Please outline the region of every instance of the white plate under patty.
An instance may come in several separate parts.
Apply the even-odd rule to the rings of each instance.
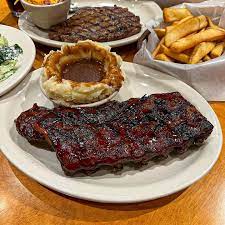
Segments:
[[[122,7],[126,7],[137,16],[140,16],[140,20],[142,25],[141,31],[137,34],[130,37],[114,41],[108,42],[103,42],[103,44],[108,45],[112,47],[117,47],[129,44],[134,42],[138,40],[146,29],[144,24],[151,19],[155,19],[159,20],[162,16],[162,11],[158,5],[154,2],[150,1],[139,1],[133,5],[132,1],[126,0],[128,1],[102,0],[104,1],[96,0],[75,0],[75,5],[78,7],[90,6],[94,7],[99,6],[112,6],[115,4]],[[18,23],[19,28],[32,38],[33,40],[37,42],[48,46],[60,48],[66,42],[57,41],[49,39],[48,35],[48,31],[39,28],[33,24],[28,12],[25,11],[19,18]]]
[[[161,72],[142,66],[130,63],[123,63],[123,69],[126,75],[127,79],[124,85],[116,97],[117,100],[126,100],[132,97],[140,97],[146,94],[169,92],[178,91],[198,109],[214,126],[214,130],[210,136],[201,147],[197,147],[178,157],[171,157],[159,163],[149,162],[149,164],[138,170],[132,168],[126,167],[118,174],[113,174],[103,170],[96,173],[90,176],[80,175],[72,178],[65,176],[57,159],[55,153],[33,146],[17,133],[14,123],[14,119],[23,111],[29,109],[35,103],[41,106],[52,107],[52,103],[43,95],[40,89],[39,84],[40,69],[33,72],[13,91],[18,94],[10,93],[10,97],[0,103],[0,131],[1,135],[0,142],[0,148],[11,163],[30,177],[42,184],[52,189],[70,196],[88,200],[101,202],[122,203],[139,202],[154,199],[171,194],[185,188],[201,178],[210,170],[216,161],[221,150],[222,142],[222,134],[220,125],[215,113],[207,102],[194,90],[183,82]]]
[[[5,80],[0,82],[0,96],[6,93],[14,87],[27,75],[31,68],[34,61],[36,52],[34,44],[30,37],[28,36],[18,29],[9,26],[1,25],[0,26],[0,34],[5,37],[8,41],[10,46],[16,44],[17,44],[22,48],[23,52],[19,57],[18,60],[18,64],[17,62],[18,67],[14,74],[13,74],[8,78]]]

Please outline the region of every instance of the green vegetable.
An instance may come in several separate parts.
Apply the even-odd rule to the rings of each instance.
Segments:
[[[0,67],[0,81],[2,81],[9,77],[10,76],[15,72],[16,68],[15,65],[16,67],[16,61],[14,60],[9,60],[9,61],[2,63]]]
[[[14,73],[15,73],[16,69],[16,64],[18,60],[18,56],[24,52],[18,44],[11,46],[8,45],[8,40],[4,37],[1,34],[0,36],[0,82],[6,79]]]
[[[22,53],[22,49],[16,44],[15,45],[10,47],[8,46],[6,46],[0,47],[0,65],[4,62],[8,60],[12,60],[16,59],[19,55],[20,54]]]
[[[8,46],[8,41],[7,40],[4,36],[0,35],[0,47],[4,46]]]

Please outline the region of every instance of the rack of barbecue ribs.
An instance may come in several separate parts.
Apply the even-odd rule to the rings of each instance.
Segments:
[[[184,99],[180,93],[176,92],[169,93],[155,94],[138,98],[132,98],[123,102],[112,101],[98,107],[82,108],[75,108],[57,107],[52,109],[48,109],[34,104],[32,108],[22,113],[15,121],[17,131],[30,142],[46,142],[52,147],[56,154],[66,175],[71,176],[78,172],[91,173],[106,166],[110,168],[122,168],[123,165],[140,165],[145,164],[150,160],[160,157],[166,157],[171,153],[183,154],[191,145],[200,145],[206,140],[213,130],[213,126],[191,103]]]

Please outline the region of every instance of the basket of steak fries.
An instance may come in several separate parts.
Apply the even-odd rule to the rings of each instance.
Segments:
[[[180,5],[163,9],[163,21],[159,22],[153,21],[149,21],[148,26],[149,31],[151,32],[148,38],[148,41],[144,41],[141,48],[134,58],[134,62],[152,67],[174,76],[182,80],[194,88],[208,100],[211,101],[225,101],[225,87],[223,83],[225,79],[225,75],[223,71],[225,64],[225,44],[225,18],[224,20],[225,12],[225,3],[218,1],[205,1],[207,2],[195,3],[184,3]]]

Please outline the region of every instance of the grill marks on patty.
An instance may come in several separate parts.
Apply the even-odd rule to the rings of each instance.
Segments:
[[[115,6],[113,7],[90,7],[78,8],[73,16],[64,22],[51,27],[49,34],[49,38],[55,40],[65,42],[77,42],[80,40],[87,40],[87,39],[100,42],[105,42],[117,40],[129,37],[136,34],[140,32],[141,30],[140,18],[132,13],[127,10],[129,9]]]

